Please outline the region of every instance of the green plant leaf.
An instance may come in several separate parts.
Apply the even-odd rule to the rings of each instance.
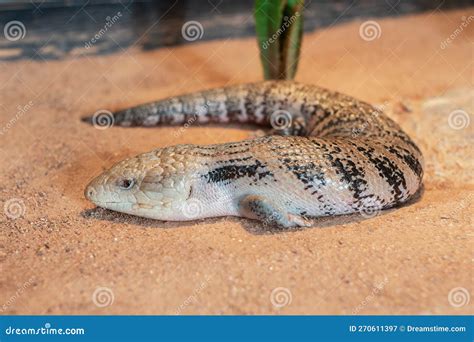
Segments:
[[[302,13],[304,2],[304,0],[289,0],[284,12],[283,23],[284,27],[288,26],[281,37],[280,44],[280,57],[281,55],[280,71],[281,79],[285,79],[292,80],[295,76],[299,60],[303,29],[303,17]]]
[[[256,0],[254,11],[258,44],[259,44],[260,54],[265,79],[292,79],[295,75],[298,64],[303,28],[303,18],[302,13],[304,0]]]
[[[256,0],[255,3],[254,13],[256,22],[256,32],[259,45],[261,61],[263,66],[264,74],[264,79],[276,79],[280,70],[280,56],[279,37],[274,40],[272,36],[277,32],[280,27],[283,16],[283,11],[286,4],[286,0]]]

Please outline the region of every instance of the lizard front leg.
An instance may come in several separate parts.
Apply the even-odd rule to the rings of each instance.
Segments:
[[[296,214],[289,213],[287,209],[262,195],[249,195],[242,198],[239,203],[239,209],[241,216],[262,221],[265,223],[279,225],[286,228],[298,226],[303,226],[307,227],[312,225],[312,221]]]

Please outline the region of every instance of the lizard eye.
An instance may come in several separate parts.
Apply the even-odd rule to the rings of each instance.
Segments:
[[[117,183],[118,187],[119,187],[124,190],[128,190],[132,188],[135,183],[134,179],[129,179],[125,178],[123,179],[119,179]]]

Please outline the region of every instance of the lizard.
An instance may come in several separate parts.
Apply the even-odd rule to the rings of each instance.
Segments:
[[[268,135],[236,142],[208,145],[178,145],[164,147],[123,160],[93,179],[85,188],[85,197],[98,206],[123,213],[165,221],[182,221],[223,216],[235,216],[249,218],[284,227],[311,226],[317,217],[376,211],[397,206],[412,199],[421,189],[423,175],[423,156],[417,145],[398,125],[378,108],[347,95],[316,86],[292,81],[264,81],[250,84],[235,85],[192,93],[148,103],[113,113],[113,125],[126,127],[139,126],[181,125],[192,120],[200,124],[215,123],[243,123],[272,128]]]

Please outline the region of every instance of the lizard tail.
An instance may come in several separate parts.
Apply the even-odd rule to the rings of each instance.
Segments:
[[[178,125],[197,122],[201,124],[212,123],[245,123],[261,125],[268,125],[270,113],[266,113],[266,96],[276,84],[270,81],[263,83],[238,85],[193,93],[177,97],[169,98],[132,107],[109,114],[114,125],[128,127],[138,126],[149,127],[164,125]],[[96,120],[94,116],[81,118],[83,122],[93,124]]]

